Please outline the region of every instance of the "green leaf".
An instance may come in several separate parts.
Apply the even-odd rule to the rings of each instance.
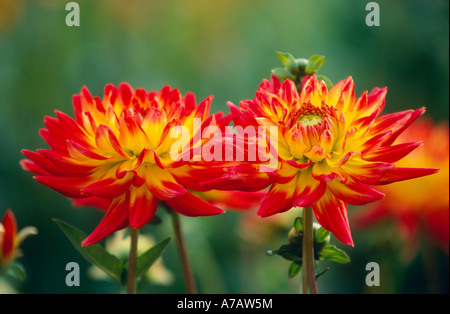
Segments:
[[[301,262],[301,247],[297,247],[290,245],[286,244],[281,246],[278,250],[272,251],[271,252],[272,255],[275,254],[279,255],[287,260],[298,262]]]
[[[53,219],[68,238],[78,252],[88,261],[94,265],[100,268],[115,279],[119,281],[121,280],[121,275],[123,271],[124,267],[123,262],[113,255],[109,253],[102,247],[98,244],[94,244],[90,246],[85,247],[81,246],[81,241],[87,237],[85,233],[74,227],[58,219]]]
[[[297,63],[294,57],[289,53],[285,53],[277,51],[276,53],[278,57],[281,61],[287,68],[292,69],[297,68]]]
[[[329,239],[331,233],[322,227],[320,227],[315,233],[315,242],[320,243],[324,242],[327,238]]]
[[[297,232],[302,233],[303,229],[302,224],[302,217],[296,217],[294,222],[294,226]]]
[[[137,278],[141,278],[145,273],[152,265],[161,255],[164,251],[171,240],[170,236],[169,238],[166,239],[160,242],[154,246],[138,257],[137,261],[136,270]],[[127,262],[126,268],[128,268],[128,264]]]
[[[288,270],[288,274],[289,278],[293,278],[300,273],[300,272],[302,268],[302,264],[297,262],[292,262]]]
[[[26,280],[26,273],[22,265],[18,263],[14,262],[11,263],[11,264],[7,266],[6,274],[12,276],[12,277],[17,279],[22,282],[25,282]]]
[[[323,260],[328,260],[343,264],[351,262],[350,261],[350,257],[342,250],[338,248],[331,244],[327,244],[322,248],[318,254],[319,258]]]
[[[331,80],[327,77],[323,75],[317,75],[317,79],[319,80],[323,80],[325,83],[328,89],[332,88],[333,86],[333,84]]]
[[[283,81],[287,79],[291,79],[291,80],[295,79],[295,76],[286,68],[276,68],[271,70],[272,74],[276,76],[279,79]]]
[[[325,56],[313,55],[308,60],[305,71],[306,74],[312,74],[316,73],[318,69],[322,66],[325,61]]]

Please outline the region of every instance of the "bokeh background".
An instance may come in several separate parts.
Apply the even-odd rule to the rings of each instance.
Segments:
[[[262,79],[270,77],[270,69],[281,66],[274,51],[290,52],[297,57],[308,57],[313,54],[325,55],[327,59],[320,72],[336,82],[350,75],[355,79],[357,96],[371,88],[389,86],[385,113],[427,106],[427,116],[438,122],[447,122],[449,113],[449,2],[445,0],[380,1],[381,27],[368,27],[365,23],[367,1],[237,0],[94,0],[79,0],[81,21],[79,27],[68,27],[65,23],[67,0],[0,0],[0,216],[9,208],[14,210],[20,228],[31,224],[39,229],[40,234],[25,241],[22,246],[25,256],[19,260],[28,274],[25,283],[6,277],[10,288],[22,293],[123,293],[118,283],[93,279],[88,264],[74,249],[51,218],[58,218],[90,233],[103,215],[93,209],[74,209],[65,197],[39,184],[20,168],[21,150],[47,147],[38,133],[45,115],[53,116],[56,109],[72,115],[71,98],[85,84],[94,95],[101,95],[105,84],[125,81],[136,87],[157,90],[168,83],[182,92],[194,92],[199,100],[214,94],[213,111],[228,111],[226,103],[252,98]],[[292,293],[297,291],[299,278],[288,280],[287,273],[289,263],[278,256],[266,256],[265,252],[283,244],[293,219],[284,217],[288,222],[285,228],[271,228],[269,222],[256,217],[253,210],[248,213],[230,211],[219,217],[182,219],[199,291],[205,293]],[[405,259],[391,223],[354,232],[355,248],[335,243],[347,251],[353,261],[349,265],[329,264],[330,270],[318,280],[320,293],[448,293],[449,275],[448,255],[424,237],[415,255]],[[172,279],[163,283],[146,280],[138,286],[141,293],[184,293],[182,276],[173,241],[162,257]],[[145,227],[142,233],[150,235],[157,241],[172,235],[170,222],[163,212],[161,225]],[[381,287],[365,286],[365,265],[373,260],[381,266]],[[67,287],[65,265],[73,260],[81,266],[81,287]],[[243,223],[249,214],[257,221]]]

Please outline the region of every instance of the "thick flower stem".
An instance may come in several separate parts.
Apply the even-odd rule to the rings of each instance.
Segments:
[[[315,275],[314,258],[314,242],[313,219],[313,212],[311,207],[305,207],[303,211],[303,226],[302,249],[302,271],[303,293],[306,294],[310,293],[313,294],[318,294]]]
[[[191,266],[190,265],[185,242],[182,234],[179,217],[178,213],[172,210],[170,212],[172,217],[172,221],[178,250],[182,266],[183,274],[185,283],[186,293],[189,294],[197,294],[195,281]]]
[[[136,269],[137,257],[138,235],[138,230],[133,228],[130,228],[130,248],[128,264],[127,285],[127,293],[130,294],[136,294],[137,288]]]

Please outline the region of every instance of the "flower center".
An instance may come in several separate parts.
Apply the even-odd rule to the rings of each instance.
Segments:
[[[317,113],[303,113],[298,119],[298,120],[302,125],[307,126],[309,125],[312,126],[316,125],[322,122],[323,120],[323,116]]]

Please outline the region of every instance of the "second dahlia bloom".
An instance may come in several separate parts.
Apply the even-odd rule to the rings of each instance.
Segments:
[[[300,95],[292,81],[287,80],[282,83],[273,75],[270,81],[264,80],[257,91],[254,100],[241,101],[239,109],[231,104],[235,125],[275,127],[270,135],[270,145],[277,147],[278,166],[275,171],[269,173],[274,181],[267,196],[259,209],[258,214],[264,217],[286,211],[293,207],[302,207],[311,206],[319,223],[344,243],[353,245],[347,213],[347,204],[362,205],[382,199],[384,194],[376,190],[374,186],[436,173],[436,169],[404,168],[398,167],[394,164],[422,144],[416,141],[394,144],[397,137],[418,117],[424,113],[425,109],[411,110],[384,115],[380,115],[385,105],[386,88],[375,88],[371,93],[365,92],[358,98],[355,97],[353,81],[351,77],[338,83],[328,91],[325,82],[318,81],[314,75],[304,80]]]
[[[189,159],[173,160],[171,151],[180,141],[178,137],[173,136],[172,131],[179,127],[188,132],[182,143],[187,152],[207,141],[195,136],[208,126],[215,126],[222,117],[221,113],[210,116],[209,111],[212,97],[207,98],[197,105],[193,93],[188,93],[183,97],[177,89],[166,86],[159,91],[134,90],[129,84],[121,83],[118,88],[110,84],[105,86],[103,98],[92,96],[86,87],[82,88],[81,93],[73,97],[75,119],[57,110],[55,118],[46,116],[44,121],[46,128],[39,132],[51,149],[39,149],[35,152],[27,150],[22,151],[27,158],[21,162],[23,168],[37,175],[34,179],[74,200],[76,205],[90,205],[107,210],[102,220],[95,230],[81,243],[89,246],[118,230],[128,226],[139,229],[152,220],[156,212],[159,200],[166,202],[172,209],[186,216],[203,216],[220,214],[224,211],[200,199],[188,192],[186,182],[195,181],[187,172],[190,168]],[[179,177],[183,177],[183,183],[179,182]]]
[[[386,193],[386,197],[379,201],[366,206],[353,213],[350,218],[352,223],[356,228],[361,229],[388,221],[394,221],[398,229],[398,233],[405,242],[408,253],[415,253],[419,242],[419,235],[425,234],[433,241],[439,244],[444,251],[449,252],[449,127],[448,123],[442,123],[435,125],[429,119],[420,119],[398,137],[398,141],[409,141],[419,137],[423,138],[423,145],[402,160],[397,164],[403,167],[421,166],[425,167],[434,166],[439,167],[440,172],[432,176],[410,181],[399,182],[388,186],[382,187],[381,191]]]

